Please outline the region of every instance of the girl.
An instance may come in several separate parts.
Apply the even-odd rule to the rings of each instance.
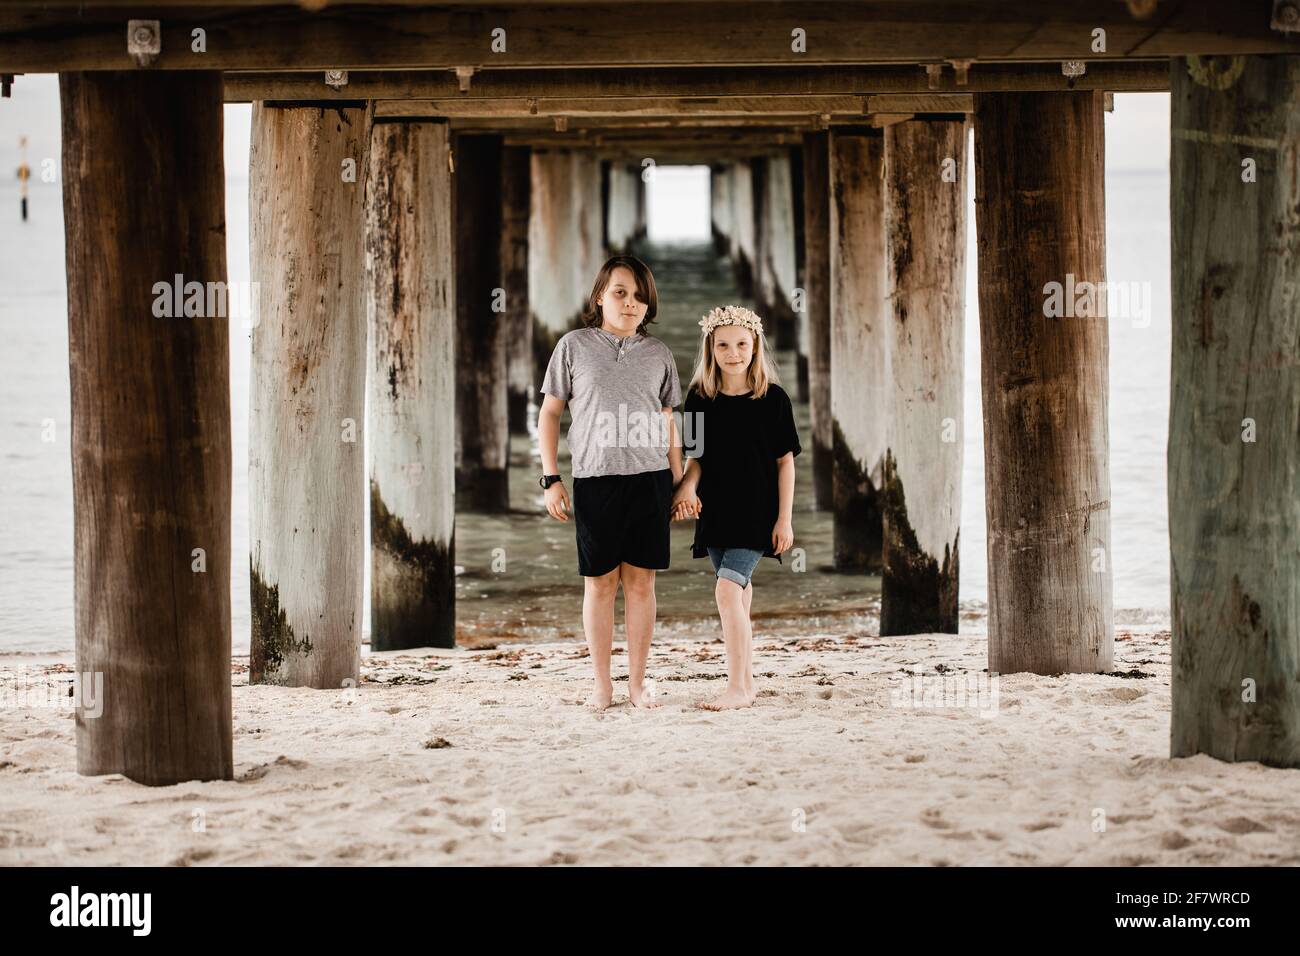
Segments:
[[[700,355],[683,411],[685,434],[696,439],[673,504],[673,519],[697,516],[693,557],[709,556],[716,573],[715,597],[721,620],[728,664],[728,684],[723,694],[702,706],[716,710],[750,706],[756,696],[752,675],[751,577],[762,556],[778,557],[793,544],[792,513],[796,455],[801,452],[791,401],[779,385],[766,348],[761,319],[747,308],[728,306],[712,310],[700,323],[702,334]]]
[[[666,344],[645,332],[657,314],[657,294],[650,268],[632,255],[609,258],[597,276],[583,314],[584,326],[560,338],[544,376],[538,426],[546,506],[552,517],[565,522],[571,510],[576,524],[579,573],[585,578],[583,624],[595,672],[595,687],[587,704],[600,711],[612,702],[610,666],[615,596],[619,585],[623,588],[628,646],[630,703],[636,707],[656,706],[645,688],[644,675],[656,615],[655,572],[669,567],[670,508],[673,491],[682,474],[681,451],[671,413],[682,397],[674,359]],[[572,459],[573,487],[572,506],[558,472],[557,455],[561,413],[567,401],[572,419],[567,438]]]

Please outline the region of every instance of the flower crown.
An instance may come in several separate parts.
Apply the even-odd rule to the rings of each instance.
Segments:
[[[719,326],[732,325],[741,326],[757,334],[763,334],[762,320],[756,313],[744,307],[732,305],[713,308],[699,323],[703,335],[708,335]]]

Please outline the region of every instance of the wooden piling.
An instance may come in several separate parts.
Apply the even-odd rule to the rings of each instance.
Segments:
[[[961,506],[966,222],[965,121],[960,118],[902,122],[885,128],[886,209],[891,317],[886,325],[891,373],[885,413],[889,446],[884,469],[881,635],[958,632],[958,569]]]
[[[452,647],[455,639],[454,539],[454,480],[455,409],[453,228],[448,126],[444,121],[378,122],[373,130],[367,191],[366,284],[371,343],[369,393],[371,610],[371,651],[429,646]]]
[[[231,461],[228,310],[213,315],[208,283],[227,283],[222,138],[222,84],[219,72],[133,72],[67,73],[60,75],[74,518],[74,585],[77,694],[75,722],[78,773],[89,775],[119,773],[141,784],[167,785],[188,781],[233,778],[230,672]],[[174,309],[177,283],[201,283],[200,314]]]
[[[592,151],[575,149],[570,155],[573,166],[571,181],[573,188],[571,200],[574,209],[577,229],[570,255],[570,268],[574,270],[573,287],[578,294],[576,306],[580,311],[597,274],[607,257],[604,244],[604,215],[600,185],[600,160]]]
[[[529,233],[530,256],[528,298],[533,330],[534,369],[532,381],[539,386],[558,340],[575,325],[581,310],[581,294],[574,285],[575,271],[570,262],[574,254],[575,212],[572,201],[573,162],[567,150],[533,149],[531,161],[531,187]]]
[[[767,157],[763,186],[764,211],[761,218],[763,267],[768,327],[775,330],[776,348],[798,351],[798,320],[792,304],[796,278],[795,235],[792,171],[788,152]],[[792,391],[797,391],[797,383],[792,383]]]
[[[455,139],[456,170],[454,178],[456,237],[456,417],[459,428],[456,483],[457,509],[486,512],[509,511],[508,461],[509,439],[507,404],[507,325],[505,296],[501,288],[502,172],[503,141],[500,135],[459,135]]]
[[[364,195],[369,139],[366,110],[354,107],[270,107],[258,102],[253,109],[250,160],[250,259],[258,309],[252,334],[249,463],[252,625],[250,682],[336,689],[358,679],[361,637],[364,476],[363,444],[366,349],[364,270]]]
[[[1109,671],[1113,664],[1108,444],[1108,333],[1104,295],[1082,296],[1080,283],[1105,282],[1104,161],[1103,93],[1097,91],[975,95],[976,200],[988,542],[989,668],[991,672],[1075,673]]]
[[[883,184],[884,140],[879,130],[852,130],[831,133],[830,280],[831,404],[833,461],[834,558],[837,569],[879,573],[882,561],[882,501],[880,497],[888,442],[885,417],[891,389],[885,325],[890,315],[887,293],[885,218]]]
[[[804,178],[805,300],[807,319],[808,391],[811,426],[812,460],[815,501],[819,510],[833,509],[833,428],[831,412],[830,283],[830,191],[829,134],[823,131],[806,135],[804,142],[803,174]]]
[[[719,163],[710,166],[710,209],[711,237],[716,255],[727,256],[730,252],[730,235],[733,229],[730,220],[731,206],[729,169],[728,165]]]
[[[1226,761],[1258,761],[1269,766],[1300,767],[1300,413],[1300,302],[1295,281],[1300,242],[1296,211],[1300,206],[1300,59],[1246,56],[1171,61],[1171,206],[1173,351],[1168,459],[1168,495],[1171,550],[1172,666],[1171,757],[1204,753]]]
[[[809,360],[809,343],[810,329],[807,300],[806,239],[805,232],[803,150],[800,145],[788,149],[792,205],[793,287],[789,300],[794,313],[795,329],[796,395],[798,401],[806,403],[810,401]]]
[[[615,162],[610,164],[609,177],[609,201],[607,231],[610,254],[627,253],[634,239],[637,227],[638,208],[637,173],[625,163]]]
[[[752,165],[747,159],[734,164],[732,168],[732,182],[730,193],[732,202],[731,219],[733,226],[733,266],[737,288],[743,298],[756,299],[754,274],[755,244]]]
[[[531,149],[526,146],[506,146],[502,154],[502,180],[501,283],[505,296],[505,319],[507,330],[507,407],[509,431],[513,434],[528,434],[529,403],[532,396],[534,365],[532,336],[533,326],[529,305],[529,227],[531,183]]]

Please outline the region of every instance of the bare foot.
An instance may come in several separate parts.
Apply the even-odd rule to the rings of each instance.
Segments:
[[[609,707],[612,701],[613,692],[612,683],[602,685],[598,684],[586,701],[586,706],[591,709],[597,712],[603,711]]]
[[[703,702],[700,706],[705,709],[714,710],[740,709],[751,706],[753,698],[745,692],[744,688],[733,688],[729,686],[721,695],[709,701]]]
[[[746,676],[742,686],[745,694],[749,700],[751,704],[756,700],[757,692],[752,676]]]
[[[629,685],[629,699],[632,706],[650,709],[660,706],[656,700],[656,696],[653,690],[644,686],[638,687],[634,687]]]

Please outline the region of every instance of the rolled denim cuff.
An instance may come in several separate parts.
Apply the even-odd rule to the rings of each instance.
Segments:
[[[724,566],[718,569],[716,573],[718,578],[724,578],[735,583],[743,589],[748,585],[749,580],[740,573]]]

